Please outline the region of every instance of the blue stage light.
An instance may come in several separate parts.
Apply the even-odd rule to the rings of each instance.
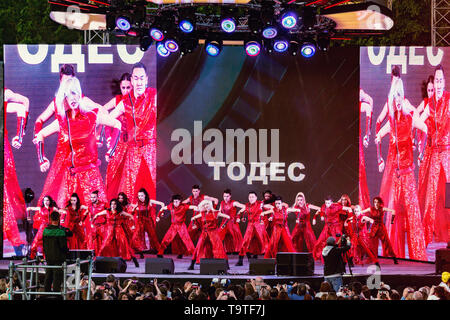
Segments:
[[[284,13],[281,18],[281,23],[283,27],[287,29],[291,29],[295,27],[297,24],[297,15],[293,12],[289,11],[285,13]]]
[[[276,28],[272,26],[269,26],[264,28],[262,34],[264,38],[268,39],[272,39],[276,37],[278,33],[278,32]]]
[[[223,18],[221,22],[221,27],[224,32],[231,33],[235,31],[236,27],[236,23],[234,19],[232,18]]]
[[[217,41],[212,41],[207,43],[205,49],[208,54],[209,55],[214,57],[219,55],[221,51],[222,47],[222,45]]]
[[[118,17],[116,20],[116,24],[117,28],[118,28],[123,31],[127,31],[131,28],[131,24],[129,20],[125,17]]]
[[[302,56],[306,58],[310,58],[310,57],[314,56],[316,49],[315,45],[311,43],[304,43],[301,48],[301,52]]]
[[[287,50],[289,45],[287,41],[285,40],[275,40],[274,43],[273,47],[275,51],[281,53],[286,51]]]
[[[164,42],[164,43],[165,48],[170,52],[176,52],[179,48],[178,44],[175,40],[171,39],[169,39]]]
[[[165,47],[164,43],[158,43],[156,49],[157,47],[157,51],[160,56],[165,57],[169,56],[170,55],[170,51]]]
[[[164,35],[162,31],[160,29],[156,28],[152,28],[149,33],[153,40],[157,41],[161,41],[164,40]]]
[[[187,20],[182,20],[179,24],[179,26],[180,30],[186,33],[190,33],[191,32],[194,30],[194,26],[191,21]]]
[[[245,44],[245,50],[248,56],[255,57],[255,56],[260,55],[259,54],[261,50],[261,44],[256,41],[250,41]]]

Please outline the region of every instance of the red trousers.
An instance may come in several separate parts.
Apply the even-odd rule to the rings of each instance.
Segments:
[[[222,230],[222,227],[219,231],[220,236],[224,244],[225,251],[228,252],[238,252],[242,244],[243,238],[238,224],[233,221],[228,221],[226,225]]]
[[[378,256],[378,245],[381,240],[383,248],[383,254],[393,257],[396,256],[390,241],[388,235],[385,225],[381,221],[381,223],[374,222],[371,228],[369,235],[370,246],[372,251],[373,255]]]
[[[148,249],[146,244],[145,237],[145,233],[147,233],[149,240],[151,248],[155,249],[156,251],[160,251],[160,244],[158,238],[156,234],[156,227],[154,222],[152,218],[146,218],[142,217],[137,220],[136,224],[136,228],[133,239],[133,247],[139,251],[144,251]]]
[[[243,240],[241,248],[239,251],[239,256],[244,256],[248,252],[255,254],[264,254],[265,250],[268,243],[268,237],[264,226],[258,222],[251,222],[249,221]]]
[[[316,241],[316,239],[313,231],[310,225],[304,224],[306,225],[296,224],[292,233],[292,240],[294,248],[296,252],[303,252],[303,243],[306,242],[306,245],[309,252],[312,252],[314,248]]]
[[[183,253],[189,255],[193,254],[195,249],[191,239],[189,236],[186,225],[183,223],[178,224],[172,223],[170,227],[166,233],[161,243],[158,253],[160,255],[164,254],[165,248],[173,241],[177,239],[176,236],[178,236],[185,248]]]
[[[193,255],[192,260],[196,260],[196,263],[200,263],[200,259],[204,258],[227,259],[227,256],[221,239],[219,233],[218,229],[214,229],[206,230],[204,229],[200,236]]]
[[[272,229],[272,233],[265,253],[264,258],[276,258],[277,252],[293,252],[295,251],[293,246],[292,241],[288,233],[287,227],[283,225],[278,224],[274,224]]]
[[[315,260],[322,260],[322,251],[326,244],[328,237],[333,236],[337,241],[337,234],[341,234],[342,230],[341,229],[341,222],[337,222],[332,224],[330,223],[326,223],[313,249],[313,256]]]
[[[354,264],[364,264],[364,256],[368,257],[367,263],[374,263],[378,262],[377,256],[371,250],[366,238],[362,234],[356,235],[358,234],[353,234],[349,237],[351,237],[351,243],[350,254],[353,258]]]

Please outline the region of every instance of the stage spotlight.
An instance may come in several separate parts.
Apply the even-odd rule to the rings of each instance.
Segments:
[[[250,40],[245,43],[245,50],[247,55],[251,57],[253,57],[258,56],[261,51],[261,43],[258,41],[254,40]]]
[[[196,23],[195,8],[196,7],[187,7],[179,10],[178,26],[181,31],[185,33],[190,33],[194,31]]]
[[[188,20],[182,20],[181,22],[180,20],[179,26],[180,30],[185,33],[190,33],[194,30],[194,26],[192,22]]]
[[[284,39],[276,39],[275,41],[274,39],[273,47],[276,52],[281,53],[285,52],[288,49],[289,45],[288,41]]]
[[[290,29],[294,28],[297,24],[297,14],[292,10],[285,10],[281,15],[281,22],[282,26],[286,29]]]
[[[325,52],[329,50],[330,40],[330,36],[327,34],[323,33],[319,35],[318,34],[317,43],[318,47],[320,50]]]
[[[140,37],[140,49],[143,51],[147,51],[147,50],[150,46],[152,44],[152,40],[150,36],[146,35],[144,35]]]
[[[214,57],[219,55],[222,49],[222,41],[220,40],[210,40],[206,42],[205,49],[208,54],[209,55]]]
[[[168,50],[166,48],[164,44],[164,43],[159,42],[161,43],[158,43],[156,47],[157,51],[157,52],[160,56],[165,57],[169,56],[171,52]]]
[[[263,37],[267,39],[272,39],[276,37],[278,33],[277,28],[271,25],[264,27],[263,31],[262,32]]]
[[[235,31],[236,27],[236,22],[234,18],[230,17],[227,17],[221,20],[221,27],[224,32],[231,33]]]
[[[313,57],[316,51],[316,46],[311,42],[304,42],[300,50],[303,57],[308,58]]]
[[[116,20],[116,24],[117,28],[118,28],[123,31],[127,31],[131,28],[131,24],[130,19],[124,16],[119,16]]]
[[[164,40],[164,34],[162,30],[156,27],[154,27],[150,29],[149,33],[153,40],[158,41],[158,42]]]
[[[302,23],[304,28],[308,30],[312,30],[313,29],[315,24],[316,24],[316,9],[312,7],[304,7],[302,13]]]
[[[179,47],[178,43],[173,39],[167,39],[164,43],[165,48],[170,52],[174,52],[178,51]]]

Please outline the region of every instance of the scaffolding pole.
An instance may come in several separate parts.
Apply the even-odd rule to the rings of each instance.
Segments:
[[[431,0],[431,19],[432,45],[433,47],[440,46],[450,46],[450,0]]]

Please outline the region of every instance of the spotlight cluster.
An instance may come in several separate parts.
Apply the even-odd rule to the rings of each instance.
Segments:
[[[136,21],[136,16],[123,14],[124,11],[107,14],[108,30],[117,29],[126,35],[134,35],[140,38],[140,47],[144,52],[154,42],[158,53],[163,58],[179,50],[182,55],[195,51],[200,39],[205,41],[204,49],[208,55],[215,57],[219,55],[226,41],[238,41],[244,44],[245,53],[251,57],[257,56],[264,50],[269,53],[297,55],[299,53],[306,58],[313,57],[317,49],[327,51],[330,43],[330,36],[335,26],[331,20],[318,17],[316,8],[293,4],[287,5],[264,1],[260,4],[244,5],[221,5],[219,13],[207,15],[197,11],[197,5],[168,5],[159,7],[144,16],[143,21]]]

